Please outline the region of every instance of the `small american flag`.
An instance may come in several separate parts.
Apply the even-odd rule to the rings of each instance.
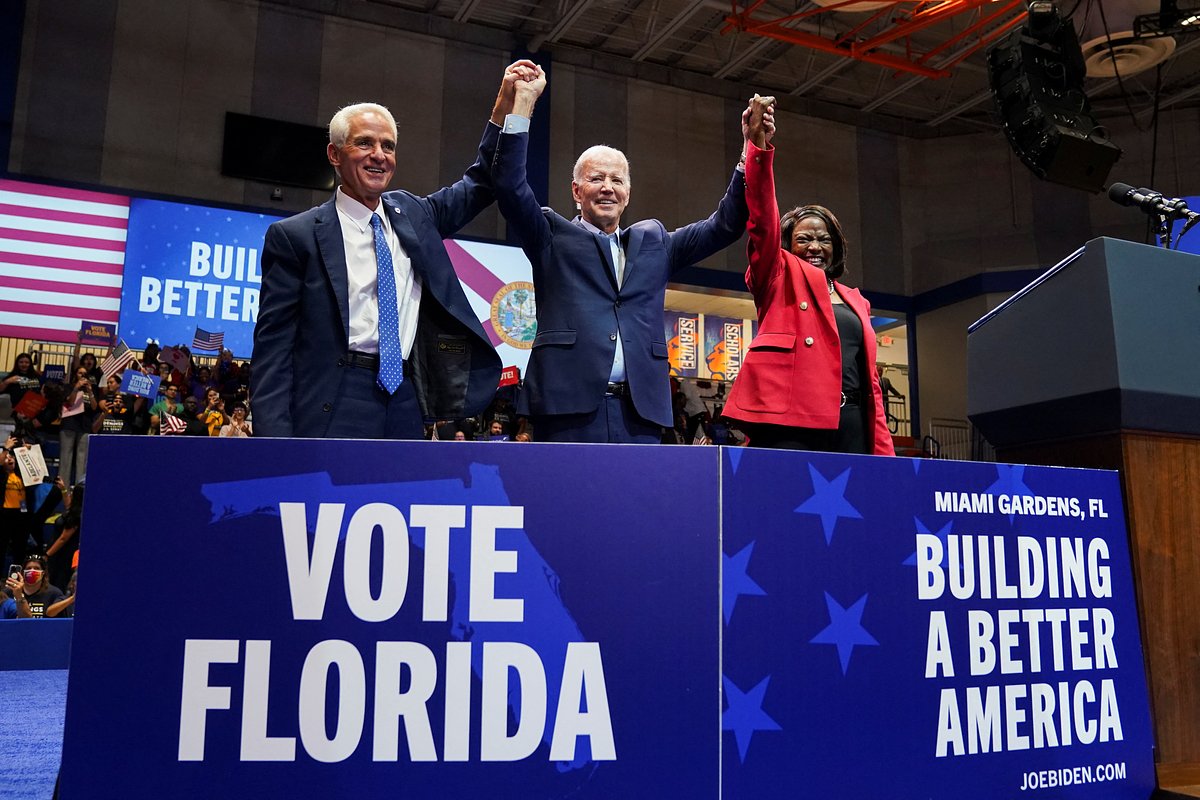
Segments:
[[[196,329],[192,344],[192,349],[197,350],[213,352],[220,352],[223,348],[223,332],[209,332],[197,327]]]
[[[170,413],[164,413],[160,420],[160,435],[172,435],[183,434],[186,429],[186,422],[182,419]]]
[[[131,365],[135,359],[135,353],[121,340],[101,365],[102,376],[106,382],[110,377],[119,374]]]
[[[697,431],[692,443],[694,445],[711,445],[711,440],[700,427]]]

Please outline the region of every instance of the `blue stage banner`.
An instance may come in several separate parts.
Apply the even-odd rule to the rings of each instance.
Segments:
[[[730,449],[723,449],[723,797],[730,798],[832,797],[931,800],[1148,798],[1155,787],[1148,697],[1117,473],[1039,467]]]
[[[720,787],[718,449],[477,443],[113,437],[92,444],[85,526],[90,531],[75,622],[62,773],[63,799],[105,796],[193,798],[334,797],[473,798],[716,798]],[[129,521],[130,464],[142,475],[170,476],[157,486],[171,497],[170,521],[149,534]]]
[[[261,251],[267,227],[281,217],[197,205],[133,198],[130,207],[119,323],[120,336],[135,349],[141,349],[149,338],[165,346],[191,343],[197,327],[224,334],[224,346],[240,358],[250,358],[261,282]]]

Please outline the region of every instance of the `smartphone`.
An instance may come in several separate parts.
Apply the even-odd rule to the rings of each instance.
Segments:
[[[7,578],[11,578],[15,576],[19,576],[23,574],[23,565],[18,563],[9,564],[6,574]]]

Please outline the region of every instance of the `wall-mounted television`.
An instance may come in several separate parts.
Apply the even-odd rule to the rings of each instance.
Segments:
[[[328,134],[325,128],[226,111],[221,171],[223,175],[267,183],[331,191],[334,187],[334,173],[326,155]]]

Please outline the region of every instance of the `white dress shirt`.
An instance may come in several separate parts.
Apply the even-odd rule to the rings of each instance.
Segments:
[[[347,195],[338,187],[335,201],[342,232],[347,266],[349,321],[348,350],[366,353],[378,353],[378,321],[377,270],[374,235],[370,220],[373,213],[378,213],[382,221],[384,235],[392,255],[397,295],[400,340],[404,358],[410,357],[415,339],[422,288],[408,256],[400,244],[381,202],[375,212]]]

